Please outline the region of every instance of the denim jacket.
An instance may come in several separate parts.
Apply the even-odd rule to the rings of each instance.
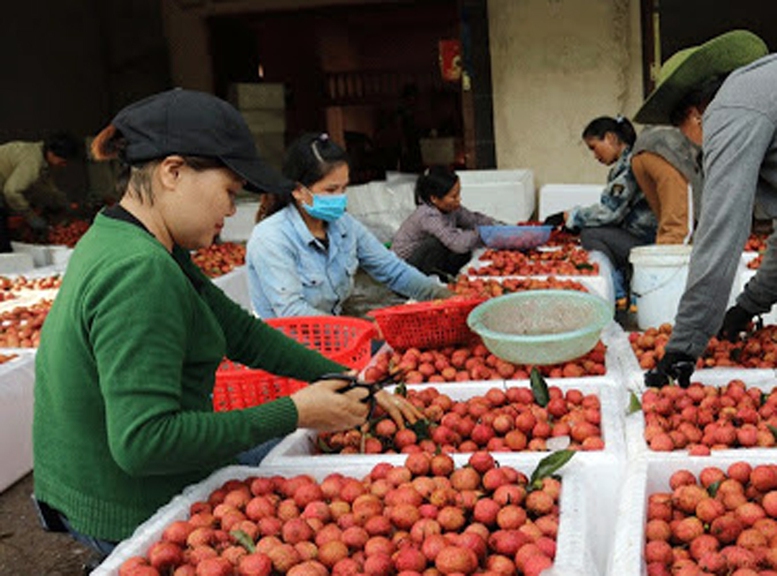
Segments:
[[[372,277],[402,295],[420,300],[426,300],[447,295],[447,289],[434,279],[423,274],[390,251],[360,223],[348,213],[328,225],[328,247],[311,234],[296,207],[290,205],[255,226],[247,245],[246,259],[250,296],[254,310],[261,318],[340,314],[343,304],[353,291],[356,273],[360,266]]]
[[[598,204],[585,207],[578,206],[569,211],[567,222],[568,227],[586,228],[604,226],[614,226],[622,228],[641,240],[647,242],[654,242],[657,226],[657,221],[635,179],[630,167],[631,149],[627,147],[608,174],[608,179]]]

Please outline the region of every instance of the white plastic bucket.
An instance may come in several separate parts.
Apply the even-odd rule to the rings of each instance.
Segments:
[[[642,330],[652,327],[657,327],[666,322],[673,323],[680,299],[685,289],[688,273],[688,267],[692,247],[688,245],[668,245],[664,244],[635,247],[630,252],[629,259],[633,267],[631,286],[632,295],[636,297],[638,327]]]

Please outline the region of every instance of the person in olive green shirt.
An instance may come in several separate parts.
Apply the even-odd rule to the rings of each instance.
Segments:
[[[117,156],[129,165],[125,193],[118,204],[102,210],[74,250],[60,290],[44,323],[37,355],[33,430],[35,498],[43,512],[78,539],[104,555],[186,486],[231,463],[258,465],[269,441],[301,427],[333,431],[363,424],[368,413],[364,388],[340,391],[348,383],[337,378],[323,379],[287,397],[241,410],[214,412],[211,397],[217,368],[224,356],[248,366],[305,381],[315,381],[328,373],[347,370],[258,320],[229,299],[192,262],[188,251],[210,245],[235,210],[234,197],[242,189],[283,194],[295,187],[259,160],[251,133],[237,110],[222,100],[201,92],[177,89],[157,94],[123,109],[94,141],[95,158]],[[405,399],[380,390],[375,399],[397,422],[414,421],[422,415]]]
[[[78,156],[80,143],[75,137],[67,133],[62,132],[55,134],[43,141],[28,142],[24,141],[13,141],[0,145],[0,186],[2,193],[0,212],[0,252],[12,252],[8,229],[8,217],[14,213],[23,216],[34,232],[41,233],[47,228],[47,222],[34,208],[42,209],[61,210],[67,205],[67,196],[56,185],[52,177],[51,171],[66,166],[68,162]]]

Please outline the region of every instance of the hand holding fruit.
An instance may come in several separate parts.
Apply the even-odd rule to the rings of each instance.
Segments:
[[[321,380],[302,389],[290,396],[298,411],[298,427],[311,428],[321,431],[330,431],[346,429],[358,426],[364,422],[368,414],[369,405],[361,401],[369,394],[365,388],[356,388],[343,393],[337,391],[347,386],[348,382],[344,380]]]
[[[746,330],[748,325],[753,318],[754,314],[746,310],[738,304],[728,309],[724,317],[723,323],[717,336],[721,339],[725,339],[731,342],[737,342],[740,338],[740,334]]]
[[[667,351],[658,363],[656,367],[646,372],[644,377],[646,385],[652,387],[660,387],[675,382],[683,388],[687,388],[690,384],[690,377],[694,370],[696,362],[696,359],[687,354],[680,352]]]
[[[405,398],[395,394],[391,394],[384,390],[380,390],[375,396],[376,402],[392,419],[396,423],[398,428],[404,428],[405,422],[413,424],[419,420],[424,418],[424,415],[412,404]]]

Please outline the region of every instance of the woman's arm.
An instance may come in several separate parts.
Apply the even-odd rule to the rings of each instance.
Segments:
[[[360,266],[374,279],[389,286],[393,290],[405,296],[420,300],[426,300],[451,296],[446,286],[441,286],[435,279],[425,275],[415,268],[400,258],[381,243],[360,223],[350,217],[352,231],[356,235],[357,255]]]

